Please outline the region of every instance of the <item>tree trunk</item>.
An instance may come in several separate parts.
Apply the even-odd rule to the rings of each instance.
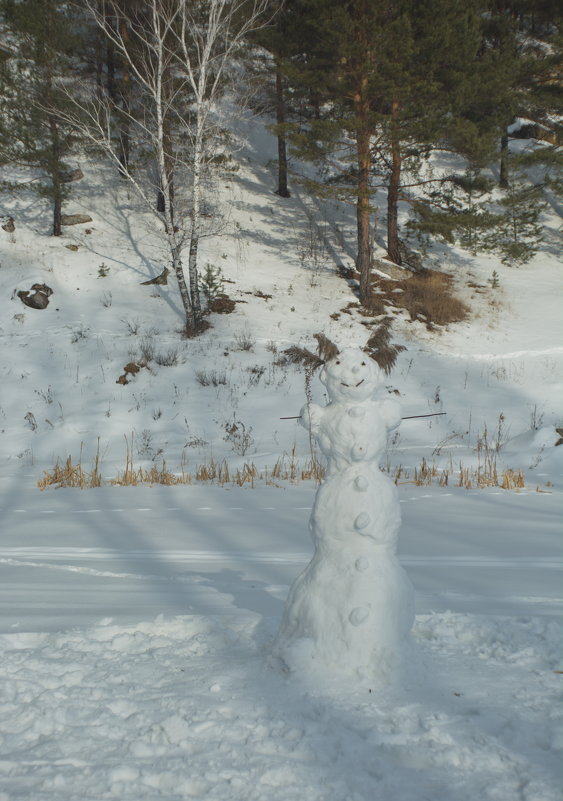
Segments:
[[[198,251],[201,232],[201,174],[203,159],[203,144],[202,111],[199,106],[196,112],[197,118],[197,124],[193,160],[192,204],[190,244],[188,262],[188,270],[191,300],[194,323],[194,330],[198,332],[202,317],[199,289],[198,266]]]
[[[115,77],[115,55],[114,46],[111,40],[107,38],[106,45],[106,89],[114,107],[118,104]]]
[[[196,330],[196,326],[188,288],[186,284],[180,253],[180,249],[178,245],[174,245],[172,249],[172,265],[177,280],[181,298],[185,314],[186,328],[187,332],[192,332]]]
[[[163,214],[168,207],[172,224],[174,224],[174,171],[172,153],[172,137],[169,114],[164,114],[162,121],[162,137],[163,159],[160,168],[161,172],[160,177],[160,185],[157,197],[157,211]],[[171,77],[168,70],[166,70],[162,82],[162,92],[163,108],[168,108],[170,102],[171,90]]]
[[[501,136],[500,151],[500,160],[499,183],[500,188],[508,188],[509,184],[508,171],[508,136],[506,132]]]
[[[278,185],[277,194],[282,197],[286,198],[290,197],[290,193],[288,189],[288,182],[287,149],[285,136],[282,132],[284,128],[278,128],[277,140],[278,142]],[[282,126],[286,123],[283,87],[283,79],[280,62],[276,57],[276,119],[278,126]]]
[[[120,129],[119,133],[120,149],[119,147],[120,173],[121,177],[127,177],[129,169],[130,149],[130,96],[131,86],[130,81],[129,62],[127,58],[123,56],[121,68],[122,71],[120,84],[121,107],[124,113],[120,115],[119,125]],[[120,27],[121,37],[126,46],[129,39],[129,30],[126,18],[122,18],[119,23]]]
[[[53,208],[53,236],[62,236],[62,226],[61,222],[62,216],[62,199],[59,194],[54,197]]]
[[[95,34],[94,52],[95,64],[96,86],[96,91],[97,99],[101,101],[103,94],[103,38],[101,26],[96,25]],[[101,13],[101,5],[100,0],[98,0],[97,9],[97,13]]]
[[[398,100],[393,100],[391,106],[391,152],[392,162],[387,195],[387,254],[389,259],[398,265],[402,263],[399,246],[398,223],[398,203],[402,161],[401,157],[397,125],[399,105]]]
[[[185,279],[181,255],[181,240],[178,241],[174,224],[172,199],[174,194],[168,182],[173,180],[173,167],[168,160],[166,147],[170,147],[170,133],[166,123],[166,117],[169,112],[166,95],[167,75],[168,70],[163,54],[163,41],[159,40],[160,49],[155,52],[156,59],[154,95],[156,122],[156,131],[155,152],[160,183],[159,198],[162,202],[162,208],[164,228],[172,262],[172,267],[177,279],[185,316],[185,326],[187,331],[195,331],[194,309]]]
[[[53,204],[53,225],[52,236],[61,236],[62,232],[62,226],[61,222],[62,214],[63,189],[60,177],[61,168],[60,159],[60,144],[57,120],[53,114],[48,115],[51,142],[50,175]]]
[[[369,176],[371,163],[370,146],[370,136],[368,120],[369,110],[369,104],[363,99],[362,86],[355,97],[354,107],[357,126],[356,135],[356,148],[358,172],[356,209],[357,227],[357,249],[356,268],[360,275],[360,289],[359,296],[361,304],[368,305],[371,295],[371,254],[370,231],[370,207]]]

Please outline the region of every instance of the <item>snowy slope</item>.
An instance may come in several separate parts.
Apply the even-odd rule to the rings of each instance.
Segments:
[[[403,518],[398,554],[415,588],[417,617],[405,683],[382,691],[374,685],[287,676],[269,654],[289,586],[313,552],[306,525],[316,488],[312,482],[249,487],[207,485],[38,491],[40,475],[69,454],[89,467],[98,448],[106,478],[124,468],[127,436],[136,463],[188,470],[211,459],[272,466],[284,452],[309,457],[309,438],[296,422],[279,419],[299,412],[304,400],[303,376],[297,369],[275,366],[277,354],[291,343],[313,347],[312,334],[320,330],[341,344],[366,342],[367,330],[358,311],[330,318],[355,298],[333,265],[351,262],[353,219],[338,206],[314,204],[297,186],[288,201],[272,194],[274,141],[251,119],[238,171],[217,188],[229,224],[221,236],[206,240],[203,261],[222,267],[228,293],[238,302],[234,314],[212,317],[213,328],[198,340],[179,340],[180,310],[175,288],[139,285],[160,272],[165,262],[152,221],[103,164],[82,165],[86,177],[74,186],[68,210],[90,213],[93,223],[67,229],[61,241],[48,238],[49,212],[33,195],[0,196],[0,211],[16,218],[15,233],[0,232],[0,744],[0,799],[161,799],[352,801],[391,799],[558,801],[560,793],[561,714],[555,700],[560,680],[561,553],[560,522],[563,449],[554,447],[559,426],[562,364],[561,275],[556,252],[557,215],[547,216],[549,246],[528,265],[512,271],[491,258],[435,251],[440,268],[455,270],[458,291],[472,305],[472,319],[436,334],[397,315],[393,338],[407,346],[389,380],[406,415],[446,411],[445,416],[403,423],[388,450],[389,468],[415,469],[423,458],[452,470],[477,463],[476,444],[486,427],[500,466],[526,470],[525,491],[430,486],[398,485]],[[53,287],[52,301],[45,311],[30,310],[11,294],[38,281]],[[173,366],[152,363],[125,386],[115,384],[125,365],[148,348]],[[227,428],[234,420],[247,439],[229,437]],[[314,380],[313,399],[324,404],[323,387]],[[501,278],[498,290],[487,283],[494,268]]]

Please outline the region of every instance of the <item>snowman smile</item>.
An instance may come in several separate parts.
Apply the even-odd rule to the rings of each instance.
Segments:
[[[363,383],[365,379],[363,379],[357,383],[354,387],[358,387],[359,386]],[[351,386],[343,382],[341,382],[341,386],[342,385],[346,387],[347,387]]]

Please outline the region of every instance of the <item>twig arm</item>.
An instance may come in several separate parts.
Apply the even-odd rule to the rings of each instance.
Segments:
[[[438,413],[431,413],[427,414],[410,416],[402,417],[401,420],[406,420],[431,417],[434,416],[439,416],[446,415],[446,412],[442,412]],[[285,420],[300,419],[302,415],[297,415],[299,416],[280,417],[279,420]]]

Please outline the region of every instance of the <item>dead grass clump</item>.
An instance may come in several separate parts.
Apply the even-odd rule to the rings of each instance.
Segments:
[[[434,326],[442,326],[465,320],[469,313],[469,308],[453,293],[453,280],[450,275],[432,270],[426,270],[418,274],[413,274],[408,278],[395,281],[377,278],[377,289],[384,294],[375,294],[375,299],[384,299],[387,304],[397,308],[402,308],[408,312],[411,320],[419,320],[424,323],[430,328]]]
[[[64,464],[57,462],[51,471],[45,471],[42,479],[38,480],[38,486],[41,491],[49,488],[74,487],[84,489],[90,486],[88,473],[84,471],[81,464],[75,465],[70,455]]]
[[[192,484],[192,476],[183,472],[178,475],[167,470],[166,464],[164,461],[159,469],[155,464],[148,470],[141,468],[134,468],[132,464],[127,466],[123,472],[118,474],[116,478],[110,480],[109,483],[114,486],[137,486],[145,484],[154,485],[158,484],[170,486],[181,484]]]
[[[43,478],[38,481],[38,488],[43,491],[48,488],[61,488],[65,487],[85,489],[99,487],[103,485],[104,481],[99,469],[100,463],[99,438],[98,441],[98,446],[91,472],[83,469],[82,464],[82,447],[78,464],[74,464],[71,456],[68,456],[63,465],[58,460],[52,471],[44,471]]]
[[[191,475],[185,473],[184,471],[179,475],[169,472],[164,461],[160,469],[153,465],[147,470],[140,467],[136,468],[134,464],[133,451],[134,436],[132,433],[130,443],[125,435],[126,447],[126,460],[125,469],[109,482],[111,485],[124,486],[137,486],[143,484],[161,484],[165,485],[186,484],[191,484]]]
[[[225,294],[221,294],[209,301],[208,307],[208,311],[220,314],[229,314],[235,311],[236,306],[236,302],[227,295]]]
[[[371,292],[370,295],[362,305],[362,311],[370,316],[377,316],[385,313],[386,309],[385,307],[387,300],[385,295],[373,292]]]
[[[212,327],[212,325],[209,321],[205,319],[201,319],[198,324],[197,330],[186,325],[181,328],[178,333],[185,339],[192,339],[197,337],[201,335],[206,331]]]
[[[521,489],[525,488],[525,473],[521,470],[506,469],[502,474],[502,480],[500,486],[504,489],[508,490]]]
[[[322,463],[313,454],[304,464],[300,464],[294,448],[290,454],[283,454],[278,460],[269,474],[267,468],[263,475],[266,484],[274,484],[278,481],[283,481],[296,484],[300,481],[313,480],[318,484],[322,481],[325,476],[325,469]]]

